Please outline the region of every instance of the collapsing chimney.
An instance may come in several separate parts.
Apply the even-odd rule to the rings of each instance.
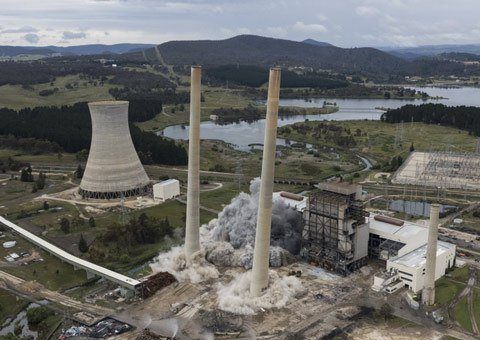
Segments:
[[[422,293],[422,303],[429,306],[433,305],[435,301],[435,273],[436,265],[437,243],[438,236],[439,214],[439,204],[431,204],[430,209],[430,223],[429,227],[427,248],[426,259],[426,269],[424,287]]]
[[[264,142],[260,190],[259,195],[259,201],[254,252],[250,291],[253,296],[257,297],[261,295],[268,285],[269,254],[272,212],[272,202],[276,145],[276,135],[278,120],[278,114],[280,83],[281,72],[280,68],[271,68],[269,78],[266,120]]]
[[[192,66],[191,71],[190,115],[189,134],[188,175],[187,199],[186,218],[185,253],[188,262],[192,255],[200,250],[199,231],[200,224],[199,197],[199,184],[200,148],[200,120],[201,90],[201,66]]]

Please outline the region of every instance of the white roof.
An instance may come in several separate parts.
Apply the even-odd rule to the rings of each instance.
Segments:
[[[280,192],[274,192],[273,195],[273,200],[281,200],[286,204],[291,207],[301,212],[306,209],[307,203],[307,197],[303,196],[303,200],[301,201],[282,196]]]
[[[36,245],[69,263],[75,266],[86,270],[91,273],[98,275],[130,289],[135,289],[141,282],[90,262],[77,257],[48,242],[24,229],[0,216],[0,223],[1,223],[10,228]]]
[[[389,260],[390,262],[408,267],[415,268],[420,268],[425,265],[426,260],[427,244],[426,244],[400,257],[393,260]],[[437,241],[437,257],[446,252],[450,250],[455,248],[455,245],[453,244],[441,241]]]
[[[155,186],[161,186],[168,185],[176,183],[178,183],[180,182],[176,179],[167,179],[169,180],[162,181],[158,183],[155,184]]]
[[[421,241],[424,243],[427,241],[428,233],[428,227],[408,221],[404,221],[404,225],[399,226],[385,222],[375,220],[374,217],[377,214],[370,214],[368,219],[370,224],[370,233],[372,233],[380,236],[383,238],[400,242],[408,244],[414,240],[418,242]]]

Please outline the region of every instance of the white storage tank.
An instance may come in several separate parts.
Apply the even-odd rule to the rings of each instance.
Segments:
[[[153,191],[154,199],[156,200],[160,200],[165,201],[169,199],[174,198],[180,195],[180,184],[178,180],[174,179],[170,179],[154,184],[153,187]]]

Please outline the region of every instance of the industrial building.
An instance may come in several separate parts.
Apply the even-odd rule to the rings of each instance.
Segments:
[[[302,255],[309,263],[315,263],[324,268],[341,274],[346,275],[364,265],[367,259],[368,251],[369,230],[365,220],[365,213],[360,198],[362,193],[361,186],[341,182],[339,183],[322,183],[318,185],[319,190],[309,195],[306,209],[304,213],[305,219],[305,225],[302,237]]]
[[[89,155],[78,193],[84,198],[107,199],[133,196],[146,194],[151,192],[151,183],[143,167],[135,150],[130,134],[128,119],[128,101],[101,101],[88,104],[91,116],[92,126],[92,137]]]
[[[357,199],[361,194],[361,186],[344,183],[322,183],[318,185],[319,190],[308,197],[282,192],[274,193],[274,199],[279,199],[304,215],[305,223],[302,238],[302,254],[306,261],[344,275],[348,274],[366,263],[367,258],[385,260],[385,269],[375,275],[372,289],[391,293],[405,286],[416,293],[425,288],[428,274],[426,262],[429,234],[429,228],[419,224],[382,215],[365,213],[362,203]],[[447,270],[455,265],[456,246],[450,243],[436,240],[436,256],[432,266],[436,268],[432,274],[433,282],[443,276]],[[429,238],[437,239],[434,232]],[[436,210],[438,215],[438,206],[432,205]]]
[[[476,153],[465,153],[438,151],[436,152],[412,152],[395,174],[392,179],[392,183],[416,185],[439,188],[452,188],[470,190],[480,190],[480,154]]]
[[[427,266],[426,261],[429,228],[412,222],[397,219],[376,214],[371,214],[368,218],[368,222],[370,231],[369,246],[369,257],[381,259],[386,261],[386,270],[375,275],[372,289],[379,291],[383,291],[392,292],[401,287],[406,286],[411,290],[416,293],[424,289]],[[456,245],[441,241],[437,241],[435,268],[434,276],[436,280],[444,275],[447,270],[455,265]]]
[[[157,183],[153,185],[153,195],[155,200],[165,201],[176,197],[180,195],[180,182],[175,179],[170,179]]]

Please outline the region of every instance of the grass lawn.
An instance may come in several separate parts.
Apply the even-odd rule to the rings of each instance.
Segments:
[[[474,292],[473,309],[476,320],[477,326],[480,326],[480,290],[479,286],[474,288]]]
[[[440,306],[444,306],[448,304],[453,298],[465,288],[465,285],[448,280],[445,276],[436,281],[435,303]]]
[[[12,318],[21,311],[28,305],[28,302],[19,298],[3,289],[0,289],[0,326],[4,323],[7,318]]]
[[[107,81],[103,86],[99,85],[95,86],[82,79],[77,75],[69,75],[62,77],[58,77],[54,82],[53,86],[48,83],[34,85],[32,90],[27,90],[18,85],[6,85],[0,86],[0,107],[8,107],[14,109],[19,109],[25,107],[49,106],[53,105],[58,106],[71,104],[84,101],[109,100],[114,98],[109,93],[109,89],[120,86],[109,84]],[[43,90],[53,89],[58,87],[59,91],[49,96],[40,96],[39,92]],[[64,86],[76,83],[79,85],[72,89],[68,89]]]
[[[11,234],[7,234],[7,237],[2,239],[3,243],[9,240],[16,240],[17,244],[14,248],[8,249],[0,248],[0,258],[3,259],[8,254],[13,252],[20,253],[26,251],[32,253],[32,251],[38,251],[44,260],[43,262],[37,262],[24,266],[19,265],[3,267],[2,270],[25,280],[34,280],[42,284],[47,288],[52,290],[65,289],[82,283],[86,281],[86,274],[84,270],[75,271],[72,265],[62,262],[57,258],[45,252],[18,236],[14,236]]]
[[[242,95],[241,91],[204,86],[202,92],[205,100],[201,105],[202,110],[201,115],[201,120],[209,120],[210,115],[215,108],[226,107],[242,108],[254,102]],[[181,105],[164,105],[164,112],[159,114],[151,120],[137,124],[142,130],[152,131],[161,130],[170,125],[183,124],[188,125],[189,119],[189,104],[183,104],[183,111]],[[190,91],[187,87],[184,91]]]
[[[469,270],[469,266],[465,266],[461,268],[456,268],[448,274],[452,275],[451,276],[451,279],[453,279],[457,281],[463,282],[466,284],[470,276]]]
[[[379,121],[343,121],[329,123],[351,131],[353,137],[357,144],[352,150],[369,156],[377,160],[385,160],[390,158],[395,155],[399,155],[406,156],[412,143],[417,151],[428,151],[432,145],[437,149],[443,149],[447,144],[451,144],[455,150],[468,151],[474,151],[476,144],[476,138],[470,135],[465,131],[454,128],[440,126],[420,123],[403,123],[403,144],[395,149],[394,144],[397,127],[401,124],[392,124]],[[308,131],[304,134],[291,129],[290,133],[280,133],[281,138],[282,137],[314,144],[319,144],[330,146],[336,146],[333,141],[316,138],[312,135],[312,131]],[[319,122],[311,121],[309,122],[297,123],[294,125],[304,125],[310,127],[318,126]]]
[[[469,313],[468,308],[468,302],[467,297],[463,297],[456,306],[454,312],[456,321],[466,330],[470,332],[472,332],[473,331]]]

